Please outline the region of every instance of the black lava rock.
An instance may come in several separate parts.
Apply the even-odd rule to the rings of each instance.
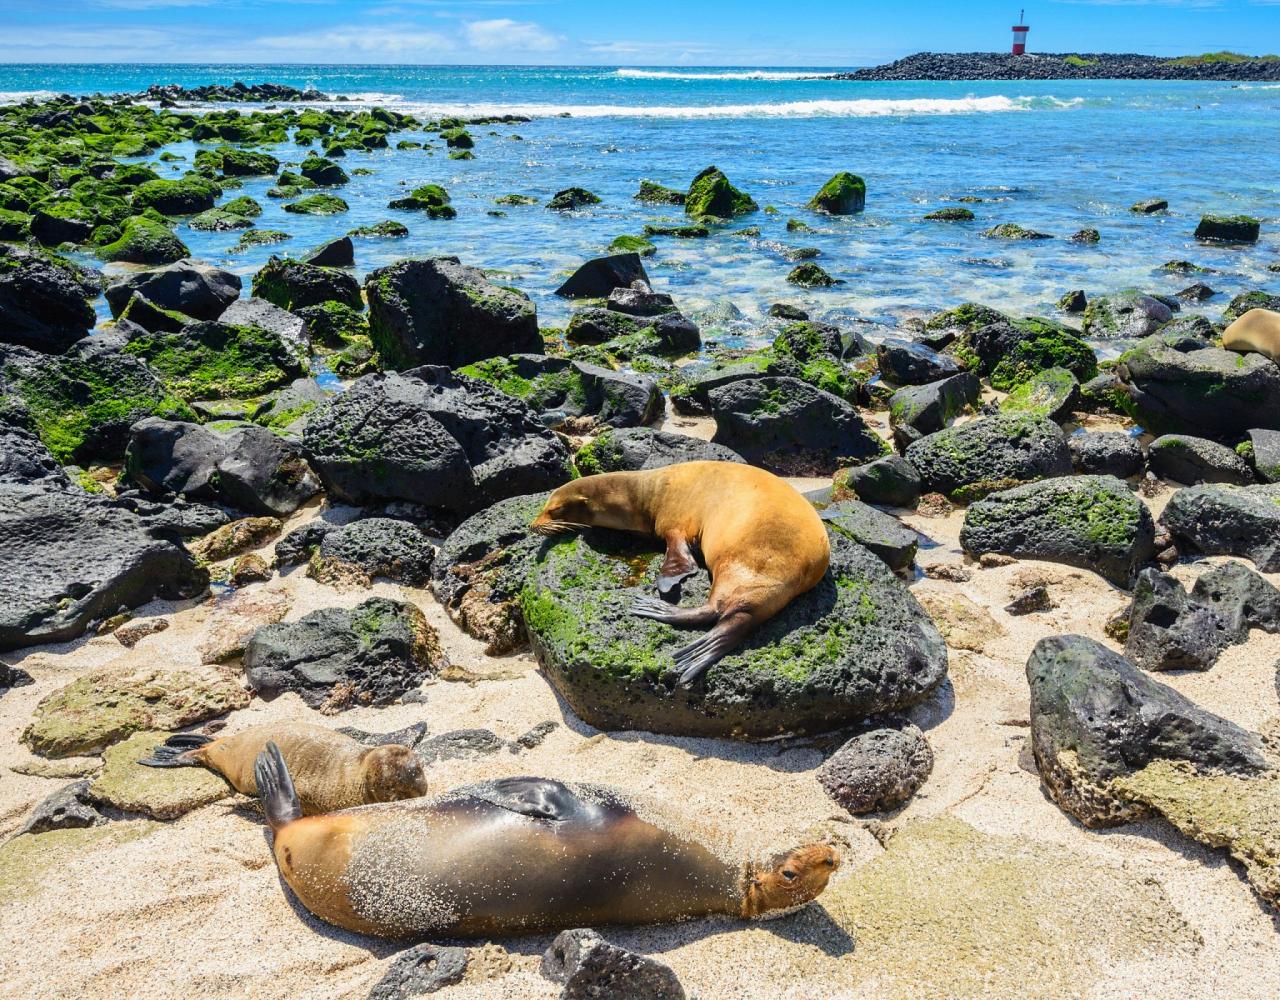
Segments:
[[[1190,487],[1176,491],[1170,498],[1161,517],[1161,523],[1175,539],[1209,555],[1234,555],[1250,558],[1262,572],[1280,572],[1280,483],[1245,487],[1222,484]]]
[[[59,354],[88,334],[97,319],[90,302],[99,292],[99,276],[55,254],[14,244],[0,243],[0,343],[17,344],[47,353]]]
[[[584,475],[618,471],[642,471],[690,461],[722,461],[743,463],[744,459],[730,448],[686,435],[658,430],[647,427],[608,428],[576,453],[575,462]]]
[[[909,800],[928,778],[934,762],[933,753],[923,734],[914,724],[904,722],[897,726],[880,726],[869,728],[853,737],[823,763],[816,776],[829,796],[854,815],[893,809]]]
[[[1212,607],[1192,602],[1181,583],[1171,576],[1152,567],[1139,573],[1128,618],[1129,626],[1124,653],[1138,666],[1148,670],[1208,670],[1223,651],[1234,639],[1224,619]]]
[[[1144,467],[1144,455],[1137,440],[1123,432],[1076,433],[1067,439],[1073,465],[1077,472],[1088,475],[1107,475],[1122,479],[1127,479],[1140,474]]]
[[[623,253],[589,260],[578,268],[556,291],[556,295],[569,298],[607,298],[615,289],[631,287],[635,281],[641,281],[648,285],[650,280],[639,255],[635,253]],[[636,315],[649,315],[644,312]]]
[[[923,385],[959,374],[963,369],[953,357],[939,353],[921,343],[898,339],[885,339],[877,348],[877,358],[881,374],[888,380],[899,385]]]
[[[1185,435],[1165,435],[1152,442],[1148,449],[1148,461],[1152,472],[1163,478],[1190,485],[1206,483],[1226,483],[1244,485],[1255,481],[1249,465],[1232,449],[1211,440]]]
[[[1072,471],[1070,454],[1062,429],[1045,417],[1000,414],[943,429],[917,440],[906,449],[906,457],[919,472],[926,491],[936,491],[961,501],[973,500],[997,490],[1034,480],[1069,475]]]
[[[163,267],[131,273],[107,285],[105,296],[113,315],[118,317],[124,310],[132,295],[140,294],[160,308],[179,312],[194,319],[216,320],[239,297],[242,287],[241,278],[234,273],[199,263],[189,259],[183,259]]]
[[[920,475],[911,463],[901,456],[891,455],[851,468],[843,473],[843,485],[853,492],[860,500],[872,504],[906,507],[914,506],[923,491]]]
[[[543,957],[540,970],[545,977],[563,985],[561,1000],[605,1000],[609,998],[632,1000],[685,1000],[686,992],[671,968],[647,956],[640,955],[609,943],[592,929],[574,929],[559,933]]]
[[[385,975],[370,991],[367,1000],[404,1000],[438,991],[461,982],[466,972],[469,958],[466,948],[438,946],[428,943],[422,943],[399,953]]]

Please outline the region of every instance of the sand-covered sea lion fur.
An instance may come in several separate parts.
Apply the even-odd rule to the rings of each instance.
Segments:
[[[661,538],[667,548],[656,584],[662,600],[646,596],[635,603],[632,613],[675,626],[713,626],[705,635],[676,652],[674,659],[681,683],[688,684],[742,642],[751,630],[783,609],[791,600],[816,586],[827,571],[830,555],[828,534],[814,507],[786,482],[763,469],[736,463],[700,461],[680,463],[649,471],[609,473],[578,479],[555,490],[531,526],[538,533],[553,535],[587,527],[612,528]],[[707,603],[697,608],[677,607],[680,583],[698,571],[694,551],[700,552],[713,580]]]
[[[442,796],[350,809],[322,816],[301,817],[282,756],[268,746],[258,765],[263,809],[274,832],[273,852],[282,876],[305,908],[325,920],[356,932],[399,938],[535,933],[580,926],[666,922],[714,914],[756,918],[803,905],[821,893],[840,860],[827,844],[810,844],[758,865],[722,848],[718,850],[673,824],[636,810],[618,790],[528,777],[502,779],[456,789]]]

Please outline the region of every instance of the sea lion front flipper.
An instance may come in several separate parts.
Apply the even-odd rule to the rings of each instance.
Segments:
[[[302,807],[281,751],[275,742],[268,742],[256,760],[254,770],[255,781],[264,813],[270,826],[276,830],[302,817]]]
[[[191,751],[199,749],[213,742],[213,738],[204,734],[186,733],[170,735],[165,742],[154,749],[151,757],[138,760],[138,764],[155,768],[180,767],[195,767],[204,766],[203,762],[193,759],[188,755]]]
[[[674,593],[678,593],[677,589],[682,582],[697,573],[698,567],[686,538],[677,532],[666,536],[666,553],[657,578],[657,589],[664,597]]]
[[[584,817],[593,808],[564,783],[551,779],[532,777],[512,777],[494,780],[467,788],[468,795],[504,809],[532,818],[559,821]]]
[[[674,656],[675,667],[680,673],[679,684],[688,686],[711,666],[738,646],[750,630],[752,623],[750,615],[743,610],[724,616],[715,627],[698,639],[677,651]]]

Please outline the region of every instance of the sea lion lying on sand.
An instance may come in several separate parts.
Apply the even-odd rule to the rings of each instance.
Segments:
[[[1280,312],[1255,307],[1245,312],[1229,325],[1224,332],[1222,344],[1225,349],[1243,352],[1251,351],[1261,353],[1280,364]]]
[[[679,584],[698,571],[692,549],[699,548],[713,581],[707,602],[699,608],[680,608],[655,598],[641,598],[632,613],[671,625],[691,627],[714,625],[704,636],[677,651],[674,657],[681,683],[688,684],[741,643],[749,632],[784,608],[791,600],[816,586],[827,571],[830,553],[827,531],[813,506],[786,482],[764,470],[738,463],[695,461],[647,471],[606,473],[573,481],[555,490],[530,527],[543,535],[553,535],[585,527],[611,528],[663,538],[667,551],[656,582],[659,594],[673,602],[679,599]]]
[[[718,914],[749,918],[771,915],[806,904],[823,891],[840,858],[830,846],[811,843],[762,866],[720,855],[691,836],[638,813],[619,791],[592,785],[570,785],[546,778],[509,778],[463,787],[438,797],[350,809],[305,818],[281,752],[270,743],[255,765],[263,810],[274,834],[273,851],[280,873],[302,904],[321,919],[359,933],[401,938],[522,934],[609,924],[648,924]]]
[[[319,726],[302,723],[268,723],[218,738],[195,734],[176,734],[155,750],[153,757],[138,762],[151,767],[205,767],[222,775],[240,793],[256,796],[258,792],[254,773],[256,760],[269,742],[277,744],[291,772],[304,815],[313,815],[370,803],[395,801],[426,795],[427,783],[422,763],[409,747],[396,744],[368,747],[350,737]]]

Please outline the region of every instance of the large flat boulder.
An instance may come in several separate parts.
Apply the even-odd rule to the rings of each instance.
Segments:
[[[1171,496],[1160,519],[1162,524],[1180,544],[1208,555],[1233,555],[1250,558],[1262,572],[1280,572],[1280,484],[1249,486],[1214,484],[1182,488]]]
[[[140,294],[160,308],[179,312],[194,319],[205,320],[217,319],[240,295],[242,284],[240,277],[233,273],[186,258],[163,267],[131,273],[111,282],[104,292],[113,316],[120,316],[134,293]]]
[[[1024,483],[1052,477],[1070,475],[1072,468],[1070,453],[1062,430],[1045,416],[1000,414],[943,429],[916,440],[907,447],[905,457],[918,470],[925,491],[941,492],[953,499],[968,502],[994,492]]]
[[[136,514],[76,488],[46,489],[36,485],[0,485],[0,650],[68,640],[82,634],[92,621],[112,615],[122,607],[135,607],[159,596],[171,598],[190,597],[203,590],[208,580],[182,547],[160,536]]]
[[[829,572],[814,590],[799,597],[689,687],[669,683],[674,651],[696,638],[698,630],[678,629],[629,614],[635,598],[652,591],[661,557],[647,541],[610,532],[592,531],[569,539],[542,540],[521,594],[525,622],[535,653],[552,684],[583,721],[603,729],[742,738],[831,729],[874,714],[903,708],[925,699],[945,677],[947,657],[942,637],[910,592],[876,556],[839,532],[831,532],[832,556]],[[692,607],[704,600],[709,588],[708,575],[704,571],[683,585],[684,603]]]

